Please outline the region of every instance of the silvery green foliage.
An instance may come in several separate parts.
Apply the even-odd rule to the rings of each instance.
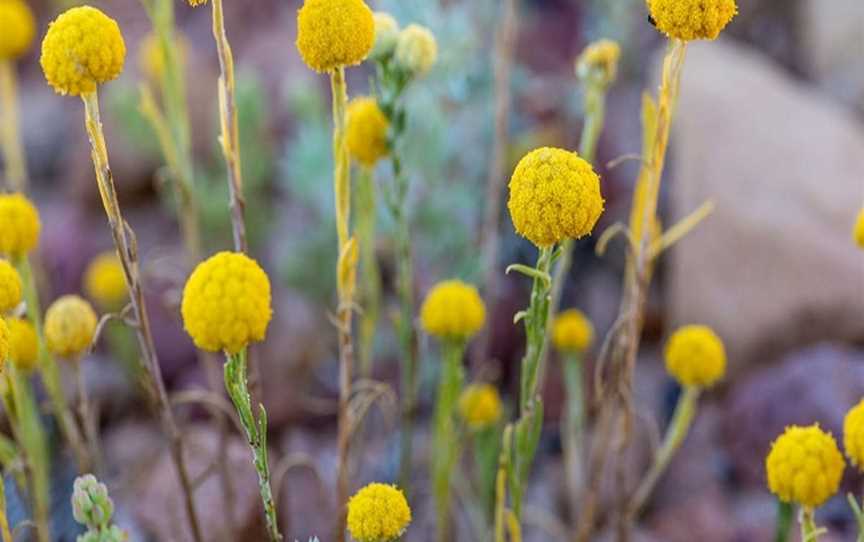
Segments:
[[[90,529],[98,529],[110,523],[114,508],[113,502],[108,495],[107,487],[101,483],[91,474],[78,477],[75,481],[73,487],[72,503],[74,519]]]

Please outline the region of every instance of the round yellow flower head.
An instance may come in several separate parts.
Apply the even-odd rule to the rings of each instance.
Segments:
[[[394,55],[396,63],[408,72],[415,76],[422,76],[429,72],[437,60],[438,54],[438,48],[436,39],[432,32],[425,27],[415,24],[411,24],[399,33]]]
[[[620,45],[613,40],[601,39],[588,45],[576,60],[576,75],[583,80],[592,80],[596,77],[599,82],[604,85],[609,85],[614,82],[617,77],[618,66],[621,52]]]
[[[667,372],[677,380],[682,386],[710,387],[725,375],[726,360],[725,348],[721,340],[709,327],[700,325],[689,325],[680,328],[670,337],[665,348],[665,361]]]
[[[23,0],[0,0],[0,27],[3,31],[0,35],[0,60],[10,60],[22,56],[29,48],[35,36],[36,27],[33,12]]]
[[[862,208],[857,217],[855,225],[853,231],[853,237],[855,242],[860,248],[864,249],[864,208]]]
[[[375,38],[375,25],[372,11],[363,0],[306,0],[298,13],[298,27],[297,46],[304,62],[312,69],[318,72],[329,72],[341,66],[357,65],[365,59],[372,49]]]
[[[125,275],[119,258],[115,251],[107,251],[98,255],[89,263],[84,275],[84,289],[87,296],[103,309],[110,310],[115,310],[121,307],[128,297],[128,292],[125,279]]]
[[[386,156],[389,152],[387,137],[389,122],[373,97],[360,97],[352,100],[349,104],[347,111],[346,140],[349,152],[356,161],[367,167],[372,167],[382,158]]]
[[[669,37],[687,41],[702,39],[714,40],[737,13],[736,0],[647,0],[648,8],[651,16],[658,29]]]
[[[256,261],[241,253],[221,252],[199,264],[189,278],[184,288],[181,310],[185,328],[197,347],[207,351],[225,351],[230,354],[236,354],[252,342],[264,340],[272,314],[271,303],[271,289],[269,278]]]
[[[161,79],[165,71],[163,51],[161,45],[161,41],[158,35],[152,32],[147,34],[140,44],[138,58],[139,67],[142,73],[149,79],[153,81],[157,81]],[[174,35],[173,46],[180,69],[185,65],[188,53],[189,47],[188,41],[184,35],[178,33]]]
[[[358,491],[348,502],[347,522],[348,530],[352,537],[359,542],[390,542],[396,540],[404,533],[412,519],[411,510],[402,491],[391,485],[376,483],[371,483]]]
[[[20,304],[22,299],[22,284],[21,279],[16,269],[7,260],[0,258],[0,315],[8,312],[12,310]]]
[[[430,335],[443,339],[465,341],[477,333],[485,323],[485,306],[475,286],[456,280],[439,282],[427,295],[422,305],[420,314],[422,327]]]
[[[38,359],[38,338],[33,324],[27,320],[19,318],[10,318],[6,321],[9,331],[9,358],[19,370],[28,373],[36,368]]]
[[[26,255],[37,246],[41,225],[38,212],[33,204],[23,195],[17,193],[13,194],[0,194],[0,253],[15,257]]]
[[[10,348],[10,333],[6,321],[0,316],[0,367],[2,367],[8,359]]]
[[[864,398],[856,406],[849,410],[844,419],[843,432],[844,430],[844,444],[846,455],[852,464],[860,470],[864,470]]]
[[[806,507],[818,507],[836,493],[839,487],[845,465],[843,458],[832,435],[822,430],[817,423],[807,427],[789,426],[773,444],[765,462],[769,488],[782,502],[797,503]]]
[[[508,207],[516,231],[539,247],[546,247],[570,238],[577,239],[591,233],[604,209],[604,200],[601,194],[599,178],[590,164],[575,153],[561,149],[545,147],[530,152],[520,160],[509,183],[510,194]]]
[[[580,353],[586,351],[592,344],[594,337],[594,329],[592,324],[582,311],[575,309],[569,309],[559,314],[553,322],[552,333],[552,341],[555,348],[562,352]]]
[[[86,352],[92,344],[98,322],[97,316],[91,305],[87,301],[76,295],[66,295],[56,300],[47,310],[45,316],[44,330],[47,347],[51,352],[60,357],[70,359],[76,359]]]
[[[88,6],[73,7],[60,15],[49,27],[42,44],[41,65],[48,83],[60,94],[77,96],[95,91],[98,85],[112,80],[119,76],[124,66],[126,47],[119,27],[115,21],[96,8]]]
[[[493,385],[485,384],[472,384],[465,388],[459,399],[458,408],[461,416],[471,430],[480,430],[495,424],[500,420],[502,413],[501,401],[498,391]]]
[[[385,12],[376,12],[373,14],[375,29],[375,40],[373,48],[369,56],[375,59],[382,59],[390,56],[394,52],[400,31],[399,25],[395,18],[390,14]]]

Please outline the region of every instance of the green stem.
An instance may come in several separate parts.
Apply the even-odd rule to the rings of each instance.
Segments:
[[[815,522],[815,514],[813,508],[805,507],[800,510],[801,538],[802,542],[816,542],[820,534]]]
[[[787,542],[791,530],[793,514],[793,507],[790,503],[784,502],[778,499],[777,515],[777,519],[775,531],[774,542]]]
[[[265,515],[269,539],[273,542],[281,541],[282,537],[278,530],[276,512],[271,489],[267,444],[267,414],[262,404],[258,406],[259,413],[257,419],[253,413],[247,381],[247,373],[246,350],[242,349],[238,354],[226,354],[227,361],[224,367],[224,376],[226,389],[237,411],[247,439],[253,454],[253,463],[259,477],[259,488]]]
[[[452,471],[460,448],[455,429],[455,413],[459,395],[463,386],[464,376],[462,365],[465,348],[465,341],[446,341],[443,346],[443,362],[435,406],[432,463],[433,478],[432,482],[437,519],[437,541],[448,542],[450,538],[450,494]]]
[[[566,407],[561,429],[568,494],[571,514],[573,518],[577,517],[578,511],[578,493],[583,481],[583,476],[581,460],[583,447],[583,434],[585,426],[585,405],[583,377],[583,365],[581,357],[578,353],[569,353],[563,361],[564,382],[566,393]]]
[[[357,184],[355,207],[357,217],[356,224],[356,234],[358,239],[361,276],[360,300],[363,311],[360,329],[360,341],[359,356],[362,376],[368,378],[371,374],[374,353],[375,333],[379,317],[381,297],[381,278],[375,251],[376,235],[376,221],[377,213],[373,169],[363,166]]]
[[[26,160],[19,133],[17,86],[17,79],[14,65],[12,59],[0,59],[0,153],[3,157],[5,165],[5,175],[9,189],[18,192],[24,192],[27,187],[27,173]]]

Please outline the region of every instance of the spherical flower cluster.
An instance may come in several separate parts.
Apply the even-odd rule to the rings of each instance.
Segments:
[[[647,0],[648,8],[651,16],[658,29],[669,37],[687,41],[701,39],[714,40],[737,13],[736,0]]]
[[[552,342],[556,349],[562,352],[579,353],[586,351],[591,346],[594,336],[594,329],[592,324],[585,314],[576,309],[569,309],[559,314],[553,322],[552,333]]]
[[[92,307],[87,301],[76,295],[66,295],[55,301],[48,309],[45,316],[44,331],[48,349],[56,355],[63,358],[75,360],[89,349],[93,340],[98,322],[96,314]]]
[[[399,538],[407,528],[412,519],[411,510],[402,491],[393,486],[379,483],[372,483],[359,490],[348,502],[347,522],[348,530],[352,537],[359,542],[390,542]]]
[[[576,74],[580,79],[587,80],[595,78],[603,85],[609,85],[615,81],[621,52],[619,44],[613,40],[601,39],[588,45],[576,60]]]
[[[24,54],[29,48],[34,38],[36,29],[34,17],[32,11],[24,0],[0,0],[0,27],[3,31],[0,35],[0,60],[9,60],[17,58]]]
[[[500,397],[496,388],[489,384],[472,384],[465,388],[459,399],[458,408],[461,417],[471,430],[480,430],[495,424],[501,419],[502,409]]]
[[[297,25],[298,29],[297,46],[304,62],[312,69],[318,72],[329,72],[341,66],[349,66],[361,63],[371,51],[375,38],[375,25],[372,11],[363,0],[306,0],[298,13]]]
[[[600,191],[600,181],[590,164],[575,153],[561,149],[545,147],[530,152],[520,160],[509,183],[510,194],[508,207],[516,231],[539,247],[546,247],[570,238],[577,239],[591,233],[604,209],[604,200]]]
[[[124,66],[126,49],[120,29],[116,22],[98,9],[88,6],[70,8],[51,23],[42,44],[41,65],[48,83],[61,95],[83,95],[95,91],[98,85],[112,80],[119,76]]]
[[[375,33],[375,40],[373,48],[369,56],[374,59],[382,59],[390,56],[394,52],[400,31],[399,24],[393,16],[385,12],[376,12],[373,14]]]
[[[456,280],[440,282],[427,294],[420,311],[422,327],[427,333],[440,339],[455,340],[467,340],[478,332],[485,323],[485,306],[476,288],[472,285]]]
[[[682,386],[690,386],[709,387],[725,375],[726,357],[724,346],[721,340],[709,327],[700,325],[690,325],[679,328],[670,338],[665,346],[665,361],[667,372],[677,380]]]
[[[436,38],[428,28],[415,24],[411,24],[399,33],[395,49],[394,57],[397,64],[409,73],[415,76],[422,76],[429,72],[437,60],[438,54],[438,48]]]
[[[371,167],[388,154],[387,132],[389,127],[389,122],[373,97],[360,97],[352,100],[349,104],[347,111],[346,142],[349,152],[353,158],[364,166]]]
[[[84,275],[84,289],[88,297],[94,301],[100,307],[107,310],[116,310],[126,301],[128,294],[124,272],[119,258],[115,251],[107,251],[100,254],[89,263]]]
[[[24,195],[17,194],[0,194],[0,253],[16,257],[25,255],[37,246],[41,225],[38,212],[35,207]]]
[[[822,430],[817,423],[807,427],[791,426],[773,443],[765,462],[769,489],[783,502],[797,503],[806,507],[818,507],[837,492],[845,466],[843,458],[832,435]]]
[[[238,353],[250,343],[263,340],[272,315],[271,302],[271,288],[268,276],[255,261],[241,253],[220,252],[198,265],[189,278],[184,288],[181,310],[185,328],[198,348],[208,351],[225,351],[231,354]]]
[[[35,369],[38,361],[38,338],[33,324],[27,320],[19,318],[9,318],[6,322],[8,326],[9,334],[9,358],[14,364],[16,368],[26,373],[28,373]]]
[[[855,225],[853,231],[853,237],[855,242],[860,248],[864,249],[864,208],[862,208],[857,217]]]
[[[10,350],[10,334],[8,326],[4,319],[0,316],[0,368],[7,361]]]
[[[860,470],[864,470],[864,400],[862,400],[845,415],[843,428],[844,434],[844,446],[847,456],[852,464]]]
[[[15,268],[6,259],[0,259],[0,315],[12,310],[20,304],[22,299],[22,283],[19,275]]]
[[[150,32],[141,42],[138,56],[139,68],[147,78],[153,81],[157,81],[161,79],[165,70],[165,61],[160,38],[157,34]],[[177,60],[181,68],[185,65],[189,49],[189,45],[185,37],[181,34],[176,34],[173,40],[172,47],[175,52]]]

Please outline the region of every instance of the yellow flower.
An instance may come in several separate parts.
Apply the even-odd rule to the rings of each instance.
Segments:
[[[553,322],[552,333],[552,341],[556,349],[562,352],[567,352],[580,353],[585,351],[591,346],[594,336],[594,329],[592,324],[585,314],[576,309],[571,309],[563,312],[558,315]]]
[[[845,465],[843,458],[832,435],[820,429],[817,423],[807,427],[791,426],[773,443],[765,462],[769,489],[783,502],[797,503],[806,507],[818,507],[837,492]]]
[[[119,76],[124,66],[126,51],[124,40],[116,22],[98,9],[89,6],[73,7],[60,15],[49,27],[42,44],[42,53],[40,62],[48,82],[59,94],[80,95],[94,92],[98,85],[112,80]]]
[[[849,410],[845,417],[843,426],[844,436],[844,444],[846,455],[852,464],[860,470],[864,470],[864,398],[856,406]]]
[[[621,52],[619,44],[613,40],[601,39],[588,45],[576,60],[576,74],[580,79],[599,78],[599,82],[604,85],[608,85],[615,81]]]
[[[389,127],[389,122],[373,97],[360,97],[352,100],[349,105],[347,111],[346,141],[349,152],[353,158],[364,166],[371,167],[379,160],[388,154],[387,132]]]
[[[436,38],[428,28],[415,24],[411,24],[399,33],[394,55],[396,63],[408,72],[415,76],[423,76],[430,70],[437,60],[438,48]]]
[[[22,0],[0,0],[0,28],[4,29],[0,35],[0,60],[9,60],[17,58],[24,54],[29,48],[35,36],[35,21],[31,8]]]
[[[0,367],[2,367],[8,359],[10,348],[9,334],[9,329],[5,320],[0,316]]]
[[[92,307],[87,301],[76,295],[66,295],[56,300],[48,309],[45,316],[44,332],[48,349],[57,356],[69,359],[77,359],[89,349],[93,340],[98,322],[96,314]]]
[[[264,340],[272,314],[270,281],[257,262],[241,253],[220,252],[198,265],[189,278],[184,288],[181,310],[186,331],[192,338],[197,347],[207,351],[224,351],[235,355],[252,342]]]
[[[390,542],[396,540],[404,533],[412,519],[411,510],[403,493],[394,486],[378,483],[371,483],[358,491],[348,502],[347,522],[349,532],[353,538],[359,542]]]
[[[395,18],[390,14],[385,12],[376,12],[373,14],[375,30],[375,40],[373,48],[369,55],[371,58],[382,59],[388,57],[394,52],[400,31],[399,25]]]
[[[188,0],[189,5],[193,7],[196,7],[200,5],[204,4],[208,1],[206,0]]]
[[[855,242],[860,248],[864,249],[864,208],[862,208],[857,217],[855,225],[853,231],[853,237]]]
[[[158,35],[152,32],[147,34],[140,44],[138,57],[139,67],[143,74],[149,79],[153,81],[157,81],[161,79],[165,71],[163,51],[161,45],[161,41]],[[174,35],[173,48],[176,53],[177,61],[182,69],[186,62],[189,48],[188,42],[184,35],[178,33]]]
[[[0,259],[0,315],[8,312],[12,310],[20,304],[22,299],[22,284],[21,279],[16,269],[5,259]]]
[[[557,148],[543,147],[530,152],[520,160],[509,183],[510,194],[508,207],[516,231],[539,247],[546,247],[570,238],[577,239],[591,233],[604,209],[604,200],[601,194],[599,178],[589,163],[575,153]]]
[[[28,373],[35,369],[38,361],[38,338],[33,324],[27,320],[19,318],[10,318],[6,321],[9,331],[9,358],[19,370]]]
[[[714,40],[737,13],[736,0],[647,0],[649,11],[658,29],[669,37],[687,41],[701,39]]]
[[[116,310],[128,299],[128,292],[125,279],[125,275],[119,258],[115,251],[107,251],[98,255],[89,263],[84,275],[84,289],[88,297],[94,301],[102,308],[108,310]]]
[[[465,388],[459,399],[458,408],[461,416],[472,430],[480,430],[495,424],[501,419],[502,409],[500,397],[496,388],[489,384],[472,384]]]
[[[709,387],[724,376],[726,364],[726,356],[724,346],[721,340],[709,327],[700,325],[689,325],[680,328],[671,336],[666,345],[665,352],[665,361],[667,372],[677,380],[681,385],[690,386]]]
[[[472,285],[456,280],[439,282],[427,295],[421,308],[421,321],[423,329],[430,335],[443,339],[466,341],[478,332],[485,323],[485,306],[476,288]]]
[[[375,25],[372,12],[363,0],[306,0],[298,13],[298,26],[297,46],[304,62],[312,69],[318,72],[330,72],[341,66],[349,66],[361,63],[367,56],[373,47],[375,38]]]
[[[0,252],[13,257],[24,256],[37,246],[41,225],[38,212],[34,206],[24,195],[17,194],[0,194]]]

